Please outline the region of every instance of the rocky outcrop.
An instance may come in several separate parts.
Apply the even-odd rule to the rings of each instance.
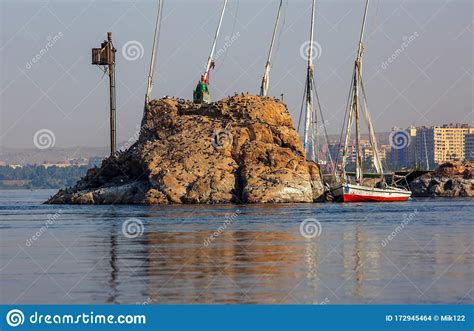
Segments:
[[[131,147],[115,156],[104,160],[100,168],[90,169],[85,177],[78,182],[75,187],[60,191],[46,202],[50,203],[101,204],[121,203],[130,204],[230,203],[267,203],[310,202],[318,200],[323,192],[318,166],[307,161],[300,139],[293,125],[291,117],[285,105],[276,99],[249,95],[237,95],[209,105],[197,105],[188,101],[169,98],[152,101],[144,115],[138,139]]]
[[[412,191],[414,196],[423,197],[434,197],[438,196],[443,197],[474,197],[474,162],[457,163],[448,162],[442,165],[434,172],[425,174],[413,180],[410,184],[410,188]]]

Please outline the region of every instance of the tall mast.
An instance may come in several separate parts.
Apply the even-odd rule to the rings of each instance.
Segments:
[[[278,11],[274,28],[270,47],[266,64],[264,74],[261,85],[260,94],[262,96],[267,96],[269,85],[269,76],[271,68],[271,62],[273,49],[280,18],[283,0],[280,0],[279,8]]]
[[[360,143],[360,127],[359,104],[358,100],[359,96],[359,84],[361,80],[361,73],[363,49],[363,39],[369,2],[369,0],[366,0],[365,8],[359,41],[357,54],[355,62],[349,99],[350,101],[348,118],[344,143],[342,157],[342,162],[341,167],[343,180],[347,183],[347,174],[345,170],[348,156],[351,132],[352,125],[355,119],[356,157],[356,182],[361,183],[363,178],[362,167],[362,153]]]
[[[366,2],[360,36],[357,57],[355,63],[354,89],[353,104],[353,110],[355,114],[355,118],[356,152],[356,183],[362,183],[363,179],[362,160],[362,152],[360,142],[360,122],[359,99],[359,86],[361,78],[362,65],[363,45],[363,39],[365,28],[367,14],[369,2],[369,0],[366,0]]]
[[[316,123],[316,118],[315,113],[313,116],[313,105],[312,101],[313,85],[313,45],[314,31],[315,9],[316,0],[313,0],[312,5],[311,21],[310,32],[310,41],[308,53],[307,78],[306,76],[306,114],[305,118],[304,139],[304,146],[305,152],[308,147],[309,133],[311,126],[311,122]],[[315,140],[316,139],[312,139],[311,144],[312,152],[314,158]],[[311,129],[315,130],[316,126]],[[311,136],[314,137],[314,135]]]
[[[204,82],[208,83],[209,76],[209,72],[211,68],[212,63],[217,41],[219,34],[224,15],[228,0],[225,0],[224,3],[221,13],[221,14],[218,26],[216,30],[216,31],[213,43],[204,74],[203,77]]]
[[[426,132],[425,128],[423,128],[423,134],[424,146],[426,162],[426,170],[430,170],[429,160],[428,155],[427,147],[426,136],[425,132]]]
[[[161,21],[163,8],[163,4],[164,0],[158,0],[158,9],[157,14],[154,34],[153,41],[152,52],[148,77],[146,94],[145,99],[145,110],[149,102],[151,94],[153,87],[153,82],[154,74],[156,66],[156,55],[157,49],[160,30]]]
[[[357,58],[358,59],[360,60],[362,56],[363,50],[363,38],[365,29],[367,14],[368,10],[369,0],[366,0],[365,10],[364,13],[362,26],[360,35],[358,51]]]
[[[357,69],[354,82],[353,109],[355,117],[355,136],[356,158],[356,183],[362,183],[363,178],[362,167],[362,151],[360,143],[360,116],[358,100],[359,96],[358,83],[359,83],[360,73]]]

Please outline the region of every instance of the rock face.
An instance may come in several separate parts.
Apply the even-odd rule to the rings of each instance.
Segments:
[[[446,197],[474,197],[474,162],[457,163],[453,163],[449,162],[442,165],[434,172],[423,175],[417,178],[410,183],[410,188],[412,191],[414,196],[423,197],[433,197],[437,196]]]
[[[101,167],[90,169],[85,177],[78,182],[75,187],[60,191],[46,202],[49,203],[100,204],[122,203],[127,204],[232,203],[267,203],[312,202],[321,198],[323,189],[317,164],[307,161],[302,145],[285,105],[273,98],[243,95],[231,97],[209,105],[197,105],[187,101],[168,98],[152,101],[144,115],[137,141],[127,150],[103,161]]]

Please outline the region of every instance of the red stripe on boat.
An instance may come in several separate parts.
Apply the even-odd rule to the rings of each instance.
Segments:
[[[409,198],[409,196],[390,197],[376,196],[369,196],[350,194],[343,194],[343,201],[346,202],[370,202],[397,201],[407,201]]]

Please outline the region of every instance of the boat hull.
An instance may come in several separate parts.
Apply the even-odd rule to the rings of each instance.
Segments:
[[[390,187],[384,189],[367,187],[359,185],[347,184],[343,184],[335,187],[331,191],[335,201],[346,202],[384,202],[407,201],[411,195],[411,191]]]

